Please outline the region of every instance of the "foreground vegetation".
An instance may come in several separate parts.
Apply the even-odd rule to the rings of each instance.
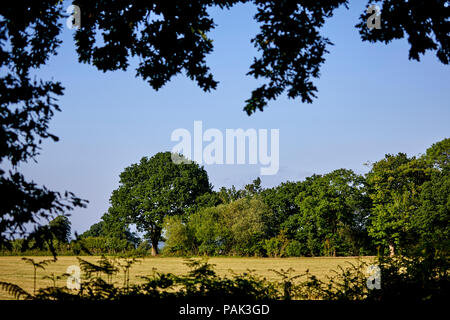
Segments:
[[[366,300],[373,301],[412,300],[416,301],[433,300],[445,301],[450,296],[450,287],[449,260],[438,257],[424,256],[420,258],[412,259],[405,257],[388,258],[380,257],[376,259],[345,261],[334,261],[336,268],[319,277],[309,270],[310,257],[303,265],[304,272],[297,272],[290,266],[289,259],[265,259],[264,268],[271,266],[268,270],[276,276],[269,277],[261,275],[255,270],[248,269],[243,272],[224,272],[223,267],[219,274],[214,268],[214,265],[198,259],[186,259],[185,266],[176,272],[172,265],[172,272],[162,272],[154,268],[145,270],[144,275],[132,274],[140,280],[131,277],[131,268],[140,261],[135,258],[108,258],[103,256],[96,261],[77,258],[82,271],[76,281],[80,286],[70,288],[69,283],[61,285],[60,281],[68,276],[74,284],[73,274],[56,274],[52,272],[43,277],[52,284],[40,289],[37,284],[37,269],[44,269],[57,260],[43,260],[39,261],[29,258],[22,259],[34,269],[32,291],[10,282],[0,281],[0,287],[16,299],[39,300],[110,300],[143,299],[147,301],[200,298],[217,302],[229,299],[276,300],[306,299],[311,300],[323,299],[328,300]],[[242,261],[242,258],[227,258],[244,262],[246,266],[259,264],[254,261]],[[367,274],[368,270],[373,270],[372,262],[376,263],[378,270],[373,274]],[[147,264],[156,265],[159,259],[148,259]],[[282,262],[287,269],[276,269]]]
[[[336,258],[328,257],[306,258],[265,258],[243,257],[212,257],[207,261],[212,265],[219,276],[230,276],[233,272],[239,274],[246,272],[250,269],[254,270],[254,274],[272,281],[280,278],[276,273],[270,270],[284,270],[293,269],[296,274],[303,274],[308,270],[320,279],[325,281],[327,276],[332,275],[332,270],[336,270],[340,266],[346,267],[350,263],[356,264],[360,261],[370,263],[375,259],[371,257],[348,257]],[[130,282],[136,284],[145,282],[141,277],[151,275],[153,268],[162,273],[170,273],[181,276],[189,271],[184,258],[176,257],[146,257],[138,260],[130,270]],[[8,257],[0,257],[0,281],[13,283],[18,285],[28,292],[33,292],[33,268],[30,264],[24,263],[18,255]],[[79,264],[77,258],[72,256],[58,256],[57,261],[46,266],[44,270],[37,270],[37,288],[43,288],[53,284],[52,280],[44,277],[50,275],[61,275],[66,272],[68,266]],[[124,281],[123,272],[119,272],[112,278],[112,283],[121,286]],[[37,256],[29,257],[37,262],[54,259],[49,256]],[[97,256],[85,256],[83,260],[94,263],[101,258]],[[56,286],[66,286],[67,277],[56,279]],[[5,291],[0,290],[0,299],[9,299],[14,298]],[[117,262],[122,261],[117,257]]]

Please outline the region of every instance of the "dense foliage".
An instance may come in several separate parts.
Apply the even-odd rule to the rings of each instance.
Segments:
[[[113,219],[129,224],[135,224],[138,230],[146,233],[145,237],[152,243],[152,254],[156,256],[158,243],[161,239],[163,220],[166,216],[176,216],[181,214],[188,208],[194,205],[196,198],[203,194],[211,192],[211,188],[206,171],[193,162],[176,164],[172,161],[172,156],[170,152],[156,154],[150,158],[143,157],[139,163],[126,168],[120,175],[120,185],[118,189],[114,190],[110,198],[111,206],[108,212]]]
[[[261,200],[255,199],[243,198],[230,203],[202,209],[197,212],[186,217],[184,222],[182,217],[168,217],[165,222],[166,236],[167,241],[165,248],[165,252],[169,254],[174,253],[188,255],[197,254],[214,255],[224,254],[251,255],[258,254],[261,246],[260,243],[267,233],[268,227],[267,222],[271,220],[272,211]]]
[[[285,182],[273,188],[263,189],[259,178],[240,190],[223,188],[213,194],[209,193],[207,199],[215,199],[211,203],[207,201],[178,217],[165,219],[166,254],[187,255],[250,255],[273,256],[317,256],[393,254],[413,254],[422,250],[439,251],[448,254],[449,248],[450,203],[449,170],[450,139],[445,139],[431,146],[421,157],[409,157],[405,154],[390,155],[372,164],[371,170],[364,176],[347,169],[340,169],[324,175],[314,175],[298,182]]]
[[[450,143],[448,138],[431,146],[421,157],[409,157],[405,154],[389,155],[374,163],[367,175],[359,175],[349,169],[339,169],[327,174],[311,176],[302,181],[282,183],[274,188],[262,188],[259,178],[239,189],[222,187],[219,191],[212,191],[205,170],[194,163],[177,165],[172,162],[170,153],[159,153],[125,169],[121,176],[121,186],[111,195],[111,207],[101,220],[74,240],[70,241],[70,223],[66,217],[60,216],[41,228],[39,233],[28,239],[8,242],[13,251],[1,251],[2,254],[19,254],[23,251],[36,254],[54,252],[61,254],[115,254],[127,252],[157,253],[158,242],[164,241],[163,254],[168,255],[226,255],[283,257],[290,256],[345,256],[397,254],[412,256],[425,252],[448,255],[450,246],[450,174],[449,165]],[[133,225],[137,225],[143,236],[129,230]],[[39,253],[39,245],[45,250]]]

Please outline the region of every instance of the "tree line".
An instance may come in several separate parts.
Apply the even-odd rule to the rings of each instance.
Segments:
[[[434,250],[448,254],[450,227],[450,178],[449,174],[450,138],[434,143],[423,155],[410,157],[403,153],[388,155],[371,165],[370,171],[363,176],[348,169],[338,169],[326,174],[315,174],[301,181],[288,181],[272,188],[263,188],[259,177],[241,189],[222,187],[219,191],[214,191],[205,170],[195,163],[173,164],[170,152],[159,153],[150,158],[144,157],[141,161],[126,168],[120,175],[120,186],[112,192],[109,209],[98,223],[82,234],[81,238],[101,237],[123,239],[136,246],[144,241],[151,247],[153,256],[158,253],[158,242],[164,241],[163,253],[177,255],[198,255],[287,256],[335,256],[410,253],[420,250]],[[135,225],[138,231],[145,232],[142,239],[129,230],[131,225]]]
[[[158,244],[164,242],[163,255],[224,255],[281,257],[290,256],[336,256],[414,254],[426,250],[446,255],[450,247],[450,164],[450,139],[447,138],[430,146],[423,155],[410,157],[403,153],[388,155],[372,164],[368,173],[361,175],[349,169],[338,169],[326,174],[315,174],[301,181],[287,181],[271,188],[263,188],[259,177],[239,190],[234,187],[214,190],[204,169],[194,162],[173,164],[171,152],[161,152],[128,167],[120,175],[120,185],[110,196],[110,206],[99,222],[92,225],[88,230],[71,241],[71,223],[65,215],[59,215],[32,237],[11,241],[12,252],[18,254],[25,252],[36,254],[54,253],[65,254],[158,254]],[[142,236],[130,231],[133,225]],[[3,254],[12,254],[4,249]]]

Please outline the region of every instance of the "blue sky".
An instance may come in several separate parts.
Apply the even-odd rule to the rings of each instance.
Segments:
[[[433,53],[428,53],[418,62],[408,60],[408,45],[406,40],[393,41],[390,45],[363,43],[354,27],[364,7],[364,2],[350,1],[350,10],[342,9],[325,25],[324,33],[334,43],[321,70],[321,78],[315,81],[318,88],[318,97],[313,104],[303,104],[300,99],[291,100],[283,96],[268,106],[264,112],[259,112],[249,117],[242,111],[245,101],[258,83],[246,74],[256,52],[249,40],[258,32],[258,27],[252,18],[256,10],[250,5],[239,5],[228,11],[210,10],[218,27],[209,36],[213,39],[215,48],[208,61],[216,80],[220,81],[218,89],[206,94],[191,81],[181,74],[156,93],[146,82],[134,76],[133,61],[129,70],[103,73],[91,66],[78,63],[70,30],[64,27],[61,50],[39,73],[43,78],[61,81],[66,90],[59,102],[62,109],[51,121],[50,131],[60,137],[59,143],[45,142],[37,163],[22,164],[21,169],[29,178],[54,190],[69,190],[90,202],[88,208],[73,210],[71,218],[73,231],[84,232],[108,210],[110,193],[119,186],[119,174],[125,167],[137,162],[144,156],[151,156],[161,151],[170,151],[175,144],[170,139],[172,131],[178,128],[186,128],[192,132],[194,120],[202,120],[204,128],[280,129],[280,169],[277,175],[262,177],[263,186],[273,186],[285,180],[301,180],[313,173],[324,173],[340,168],[348,168],[364,174],[368,169],[363,163],[380,160],[387,153],[405,152],[410,155],[422,153],[433,143],[450,136],[450,68],[440,63]],[[240,187],[259,176],[259,165],[205,165],[212,184],[217,188],[234,185]]]

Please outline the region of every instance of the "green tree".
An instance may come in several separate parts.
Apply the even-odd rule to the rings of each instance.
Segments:
[[[166,244],[168,252],[215,255],[226,254],[249,255],[260,254],[262,249],[262,240],[267,237],[267,222],[272,219],[272,212],[268,206],[259,199],[246,197],[229,203],[223,204],[213,207],[205,207],[187,217],[185,223],[181,217],[166,217],[165,222],[165,228]]]
[[[230,231],[231,236],[230,241],[230,245],[235,253],[243,255],[249,255],[258,253],[260,242],[262,240],[268,235],[269,222],[273,220],[273,214],[269,207],[262,201],[256,198],[244,198],[232,202],[228,205],[220,206],[223,224],[226,229]]]
[[[182,255],[197,254],[197,253],[194,235],[192,234],[191,230],[183,220],[181,216],[168,216],[164,218],[164,224],[163,228],[165,241],[163,249],[165,253],[172,254]]]
[[[310,255],[338,255],[353,253],[359,254],[361,243],[360,239],[364,233],[366,220],[368,215],[367,202],[364,192],[364,179],[350,170],[340,169],[325,175],[315,175],[305,180],[303,189],[294,200],[299,208],[298,213],[291,216],[284,225],[295,232],[295,238],[299,241],[305,243]]]
[[[446,174],[450,174],[450,138],[446,138],[434,144],[429,148],[428,148],[424,157],[425,159],[432,167],[445,172]]]
[[[396,248],[405,248],[408,243],[412,241],[412,230],[411,219],[415,213],[416,208],[420,205],[420,199],[421,187],[425,182],[430,180],[431,170],[425,161],[414,157],[410,158],[404,153],[400,153],[396,155],[386,155],[385,158],[373,164],[371,171],[366,175],[367,183],[369,187],[369,194],[373,204],[370,219],[370,223],[368,227],[369,235],[375,239],[381,245],[388,246],[391,255],[395,254]]]
[[[448,255],[450,246],[450,138],[446,138],[430,146],[422,157],[432,170],[430,181],[427,181],[422,185],[419,202],[416,212],[412,220],[413,228],[417,235],[420,250],[425,249],[430,254],[434,253]]]
[[[219,198],[221,203],[230,203],[236,200],[241,199],[245,197],[253,197],[261,194],[264,190],[261,185],[261,180],[258,176],[258,178],[254,179],[252,183],[245,185],[242,189],[238,189],[233,185],[229,188],[223,187],[216,193]]]
[[[301,192],[303,186],[301,182],[284,182],[273,188],[264,189],[261,193],[261,200],[269,206],[273,213],[273,219],[270,223],[270,230],[268,236],[272,237],[279,233],[283,227],[287,227],[285,224],[288,218],[299,212],[299,208],[295,201],[296,196]],[[290,232],[289,228],[287,228],[288,233],[291,238],[294,231]]]
[[[193,249],[192,253],[197,254],[215,255],[226,254],[232,249],[230,241],[232,235],[230,230],[226,228],[223,222],[223,212],[222,208],[227,205],[218,205],[220,206],[204,208],[197,212],[189,216],[187,227],[187,234],[193,234],[193,239],[192,241]]]
[[[415,214],[412,219],[412,224],[414,229],[420,237],[418,240],[420,244],[419,248],[428,250],[434,252],[449,254],[450,246],[450,174],[436,173],[432,175],[431,180],[426,182],[422,185],[419,201],[420,205],[417,209]]]
[[[264,190],[261,185],[261,180],[259,177],[255,179],[254,178],[253,182],[244,186],[244,189],[246,196],[251,197],[257,196],[258,195]]]
[[[143,157],[139,163],[127,167],[120,175],[120,187],[113,191],[110,199],[111,205],[108,212],[114,217],[125,220],[127,224],[136,224],[137,229],[146,233],[152,244],[152,255],[157,255],[158,243],[161,239],[164,217],[169,216],[182,215],[188,208],[194,204],[197,197],[205,193],[210,193],[212,188],[209,182],[206,171],[195,163],[185,163],[175,164],[172,160],[172,154],[168,152],[161,152],[150,158]]]
[[[100,222],[94,224],[86,231],[79,236],[82,238],[94,237],[115,238],[113,239],[127,240],[135,246],[139,245],[141,239],[134,233],[130,231],[129,227],[126,222],[124,218],[119,214],[113,214],[108,212],[103,215]]]
[[[95,237],[99,237],[104,235],[103,229],[104,223],[104,221],[100,221],[100,222],[94,224],[86,231],[80,235],[80,238]]]
[[[54,236],[54,238],[64,243],[66,243],[70,241],[71,235],[71,223],[68,218],[67,216],[60,215],[55,218],[51,221],[49,223],[49,227]]]
[[[221,197],[219,193],[214,191],[210,191],[212,192],[207,192],[197,197],[194,203],[191,207],[186,210],[186,214],[182,217],[186,217],[190,214],[198,211],[203,208],[214,207],[218,205],[223,203]]]
[[[231,202],[242,198],[245,197],[245,191],[243,190],[237,190],[235,186],[233,185],[232,184],[231,188],[221,187],[221,188],[218,193],[218,195],[222,203],[231,203]]]

